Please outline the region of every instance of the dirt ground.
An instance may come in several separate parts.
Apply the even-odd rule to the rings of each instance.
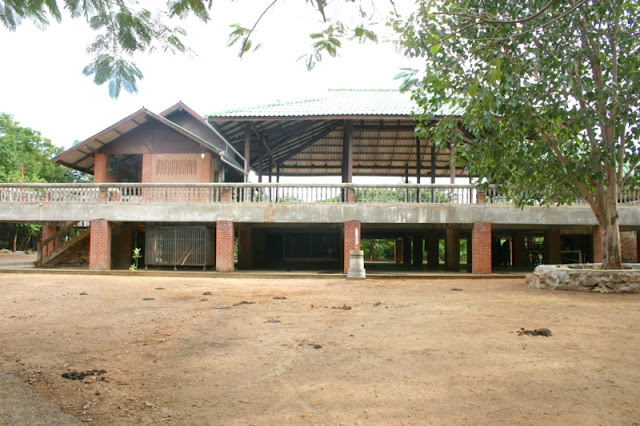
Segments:
[[[225,279],[168,277],[22,274],[0,274],[0,371],[19,377],[39,395],[80,419],[98,425],[153,423],[249,425],[290,424],[640,424],[640,297],[636,295],[608,295],[532,290],[521,280],[414,279],[350,281],[339,279]],[[63,372],[94,372],[80,381],[61,377]],[[549,328],[552,336],[530,336],[517,331]]]

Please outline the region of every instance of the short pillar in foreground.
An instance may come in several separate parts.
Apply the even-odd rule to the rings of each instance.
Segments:
[[[111,225],[107,220],[101,219],[91,221],[89,242],[89,270],[111,270]]]
[[[492,239],[491,222],[477,222],[473,224],[472,233],[472,273],[492,273]]]
[[[234,272],[234,248],[235,242],[234,229],[234,225],[232,221],[218,221],[216,224],[216,272]]]
[[[347,279],[366,279],[366,274],[364,266],[364,252],[361,250],[350,250],[350,263],[349,268],[347,274]]]

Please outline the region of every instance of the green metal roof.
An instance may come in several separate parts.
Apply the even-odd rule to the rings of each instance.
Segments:
[[[314,99],[276,103],[265,105],[226,110],[214,113],[208,116],[212,118],[286,117],[347,116],[387,116],[410,117],[414,111],[417,111],[417,106],[411,98],[410,93],[396,90],[366,90],[344,89],[330,89],[327,96]]]

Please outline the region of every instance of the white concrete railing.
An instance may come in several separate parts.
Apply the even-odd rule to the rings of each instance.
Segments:
[[[375,184],[304,184],[232,183],[188,184],[116,183],[103,183],[101,184],[0,184],[0,203],[46,203],[69,202],[76,203],[105,202],[116,203],[212,203],[219,202],[242,203],[412,203],[467,204],[483,203],[506,204],[506,198],[493,188],[480,193],[471,185],[433,185],[403,184],[397,185]],[[620,203],[640,204],[640,190],[623,192],[620,197]]]

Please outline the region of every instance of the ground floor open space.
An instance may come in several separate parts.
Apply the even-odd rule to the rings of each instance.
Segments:
[[[640,370],[638,364],[640,333],[640,300],[637,295],[606,295],[528,289],[524,279],[369,279],[357,282],[334,278],[316,279],[277,279],[167,277],[39,274],[17,272],[0,274],[0,371],[19,378],[39,395],[76,417],[96,425],[127,424],[426,424],[632,424],[640,421]]]

